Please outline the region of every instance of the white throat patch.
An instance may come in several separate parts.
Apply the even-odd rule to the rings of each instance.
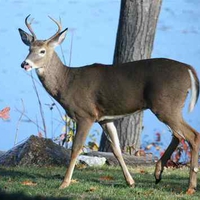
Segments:
[[[36,71],[38,75],[42,75],[44,72],[44,68],[37,68]]]

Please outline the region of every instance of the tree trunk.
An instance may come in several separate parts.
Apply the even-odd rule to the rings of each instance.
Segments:
[[[162,0],[121,0],[121,6],[119,22],[116,43],[115,50],[114,59],[113,63],[123,63],[138,60],[150,58],[153,47],[153,43],[154,39],[157,22],[161,6]],[[122,152],[127,152],[132,154],[140,148],[140,135],[142,130],[142,126],[143,112],[142,112],[114,121],[118,132]],[[101,139],[100,146],[100,151],[111,151],[110,145],[103,132]]]

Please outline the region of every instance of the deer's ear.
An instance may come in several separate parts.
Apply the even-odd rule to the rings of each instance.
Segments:
[[[21,29],[20,28],[18,29],[22,40],[24,44],[27,44],[25,45],[30,46],[34,39],[35,38],[31,35],[27,33]]]
[[[48,44],[53,47],[55,47],[61,44],[64,40],[66,36],[66,33],[68,29],[67,27],[66,29],[59,33],[56,37],[51,40],[50,40]]]

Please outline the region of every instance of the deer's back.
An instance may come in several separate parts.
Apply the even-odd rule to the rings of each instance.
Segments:
[[[92,104],[103,114],[114,115],[120,115],[121,112],[128,113],[133,113],[135,111],[153,107],[158,102],[162,104],[175,101],[179,102],[182,99],[186,99],[187,91],[190,87],[190,79],[188,71],[189,67],[188,65],[175,61],[166,59],[149,59],[147,60],[137,61],[114,66],[98,64],[94,64],[89,66],[73,69],[71,71],[71,84],[69,88],[73,91],[79,91],[78,93],[74,93],[74,100],[83,99],[83,102],[88,102],[88,105],[84,103],[83,106],[88,106]]]

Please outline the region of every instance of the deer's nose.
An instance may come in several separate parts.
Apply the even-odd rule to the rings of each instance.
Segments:
[[[21,65],[21,69],[22,68],[26,67],[24,66],[27,65],[29,64],[25,61],[23,61]]]
[[[21,67],[27,71],[31,70],[32,68],[32,66],[26,61],[24,61],[21,65]]]

